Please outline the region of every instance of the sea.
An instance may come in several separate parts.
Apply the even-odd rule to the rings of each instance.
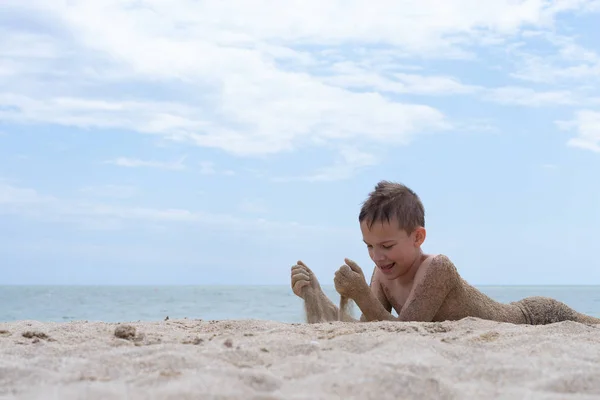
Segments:
[[[302,300],[294,295],[289,286],[158,286],[0,286],[0,321],[33,320],[46,322],[87,321],[122,322],[147,321],[160,321],[168,317],[172,319],[200,319],[204,320],[249,319],[267,320],[290,323],[304,321]],[[511,302],[530,296],[548,296],[561,301],[578,311],[593,316],[600,317],[600,286],[476,286],[484,293],[501,302]],[[332,286],[323,286],[324,292],[337,304],[340,297]],[[352,312],[356,318],[361,314],[355,305]]]

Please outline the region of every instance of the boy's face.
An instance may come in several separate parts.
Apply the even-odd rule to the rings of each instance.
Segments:
[[[399,228],[399,224],[395,219],[388,222],[377,222],[373,223],[370,229],[365,221],[361,222],[361,228],[363,240],[367,245],[370,257],[387,279],[395,279],[405,274],[410,268],[421,254],[420,247],[425,238],[425,229],[421,227],[412,232],[409,236],[405,230]]]

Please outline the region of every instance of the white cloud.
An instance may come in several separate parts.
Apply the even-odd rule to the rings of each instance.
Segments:
[[[373,69],[360,67],[354,63],[346,62],[332,65],[332,71],[336,73],[321,78],[324,82],[341,87],[356,89],[368,89],[384,92],[407,94],[444,95],[461,94],[467,94],[479,91],[481,88],[461,83],[456,78],[445,76],[430,76],[397,72],[384,75]]]
[[[584,101],[578,98],[573,92],[564,90],[560,91],[536,91],[532,89],[520,87],[501,87],[494,89],[488,90],[485,99],[507,105],[515,105],[535,107],[539,107],[553,105],[573,105]]]
[[[182,170],[186,168],[184,164],[186,157],[184,156],[177,160],[172,162],[145,160],[136,159],[134,158],[120,157],[113,160],[109,160],[105,161],[105,163],[123,167],[134,168],[140,168],[144,167],[149,168],[153,168],[169,170]]]
[[[516,78],[537,83],[557,83],[562,81],[571,82],[581,81],[585,89],[585,82],[589,80],[597,80],[600,76],[600,55],[596,52],[586,48],[576,43],[574,38],[549,32],[536,32],[528,34],[545,40],[556,50],[552,52],[545,51],[541,54],[534,53],[517,47],[513,52],[518,61],[519,69],[510,75]]]
[[[580,110],[575,115],[574,119],[570,121],[557,121],[558,126],[564,129],[575,130],[578,135],[568,140],[567,145],[573,147],[590,150],[594,152],[600,153],[600,112],[589,110]]]
[[[504,105],[513,105],[531,107],[539,107],[561,105],[570,105],[581,104],[593,100],[581,93],[571,90],[540,91],[525,87],[511,86],[488,88],[478,85],[471,85],[463,83],[458,79],[454,77],[439,75],[425,75],[402,73],[383,74],[359,67],[351,62],[334,66],[335,75],[323,77],[323,81],[333,85],[356,90],[368,90],[386,93],[438,96],[449,96],[462,95],[477,96],[483,100]]]
[[[0,215],[5,214],[18,215],[22,217],[51,222],[73,224],[83,229],[90,230],[112,230],[143,226],[144,228],[163,230],[172,225],[194,227],[203,229],[208,228],[215,230],[223,229],[230,230],[234,228],[236,232],[252,234],[259,230],[266,234],[272,234],[279,235],[283,232],[295,233],[304,232],[348,232],[334,227],[305,225],[294,222],[269,221],[261,218],[257,219],[246,219],[227,214],[212,213],[178,208],[167,208],[161,209],[143,206],[121,206],[92,201],[88,201],[61,199],[51,196],[44,195],[33,189],[20,187],[0,180]]]
[[[110,184],[108,185],[92,186],[88,186],[84,187],[79,190],[82,194],[89,195],[95,197],[104,197],[122,199],[131,198],[137,194],[137,188],[132,186],[122,185],[114,185]]]
[[[541,165],[542,168],[548,170],[554,170],[558,169],[558,166],[555,164],[546,163]]]
[[[553,62],[546,57],[530,55],[524,62],[520,70],[512,75],[521,79],[539,83],[552,83],[563,80],[568,80],[572,81],[576,80],[589,79],[596,80],[600,75],[600,62],[581,62],[577,63]]]
[[[23,188],[12,185],[7,182],[0,180],[0,204],[7,206],[15,206],[13,205],[27,206],[37,204],[52,204],[57,201],[54,197],[41,195],[35,190],[28,188]]]
[[[268,212],[268,208],[265,203],[263,199],[243,199],[239,206],[240,211],[247,213],[256,214],[264,214]]]
[[[0,93],[0,118],[10,122],[49,123],[82,128],[116,128],[127,129],[139,132],[165,135],[169,138],[177,138],[178,133],[205,129],[211,125],[194,118],[196,111],[193,106],[167,102],[143,100],[135,101],[120,101],[108,99],[104,100],[60,96],[43,98],[49,94],[42,92],[37,97],[7,92]]]
[[[213,162],[208,161],[204,161],[200,163],[200,173],[204,175],[212,175],[216,173],[215,167]]]
[[[265,155],[313,145],[346,145],[348,141],[406,145],[416,134],[449,129],[453,124],[436,108],[384,96],[380,93],[476,93],[476,86],[460,83],[455,77],[432,73],[414,74],[417,67],[408,65],[407,59],[474,59],[473,45],[502,45],[524,29],[550,27],[557,12],[589,7],[590,1],[525,1],[499,0],[483,4],[474,0],[448,0],[368,1],[314,0],[274,2],[263,0],[229,0],[217,2],[142,0],[136,2],[80,0],[36,0],[28,1],[4,0],[3,9],[14,23],[1,28],[0,56],[4,59],[0,71],[0,119],[20,123],[52,123],[83,128],[115,128],[156,135],[180,142],[220,149],[239,155]],[[370,92],[355,90],[367,84]]]
[[[346,147],[341,149],[333,165],[322,168],[311,174],[305,176],[291,177],[279,177],[271,179],[276,182],[302,181],[313,182],[326,182],[349,179],[357,172],[365,168],[373,166],[378,164],[378,158],[373,154],[361,151],[353,147]]]
[[[203,175],[215,175],[219,174],[220,175],[231,176],[235,175],[235,171],[231,170],[222,170],[217,168],[214,162],[210,161],[201,161],[199,164],[199,173]]]

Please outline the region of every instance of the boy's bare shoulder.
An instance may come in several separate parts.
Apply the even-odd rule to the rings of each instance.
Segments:
[[[421,265],[425,266],[423,273],[430,272],[434,273],[438,276],[442,275],[449,277],[458,277],[458,271],[456,267],[449,257],[443,254],[438,254],[434,255],[429,255],[426,259]]]

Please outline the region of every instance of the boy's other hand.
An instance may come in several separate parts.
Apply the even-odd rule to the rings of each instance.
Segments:
[[[360,293],[365,290],[369,291],[369,286],[366,281],[363,271],[354,261],[346,258],[345,263],[335,274],[334,282],[336,290],[341,295],[353,299]]]
[[[303,262],[299,260],[296,265],[292,266],[291,271],[291,284],[294,294],[304,299],[308,290],[320,290],[320,285],[316,277],[312,271]]]

